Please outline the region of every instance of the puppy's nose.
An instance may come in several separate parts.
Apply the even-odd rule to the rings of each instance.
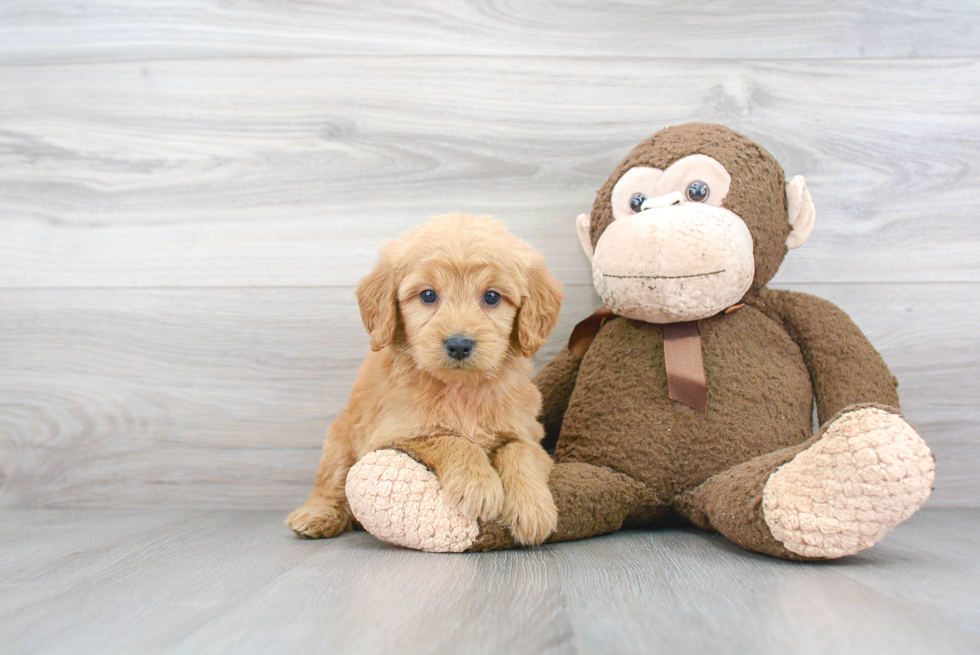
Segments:
[[[444,348],[449,356],[459,361],[466,359],[471,354],[475,344],[473,340],[460,335],[452,335],[444,341]]]

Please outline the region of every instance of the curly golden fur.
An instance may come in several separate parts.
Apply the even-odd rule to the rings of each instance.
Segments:
[[[501,521],[521,544],[540,544],[557,526],[557,511],[547,483],[553,461],[540,445],[545,432],[537,420],[542,397],[529,378],[530,361],[555,326],[563,297],[560,285],[547,271],[542,255],[489,218],[455,214],[435,218],[383,246],[376,269],[362,280],[357,290],[362,319],[370,335],[372,353],[362,365],[346,406],[328,430],[314,488],[307,502],[288,517],[287,525],[305,537],[333,537],[352,527],[352,517],[344,489],[348,469],[366,453],[410,439],[413,452],[424,452],[450,499],[467,517]],[[459,361],[449,355],[445,345],[448,337],[461,335],[473,341],[472,354]],[[484,300],[487,290],[500,293],[500,301],[492,306]],[[438,299],[427,305],[419,294],[431,289]]]

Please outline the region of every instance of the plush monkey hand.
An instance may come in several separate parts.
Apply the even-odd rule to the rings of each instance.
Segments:
[[[928,498],[934,478],[934,459],[926,443],[901,416],[888,409],[872,406],[863,406],[846,411],[825,425],[816,442],[771,475],[763,490],[763,510],[771,534],[790,551],[804,556],[837,557],[854,553],[874,545],[891,528],[911,516]]]
[[[879,540],[887,530],[907,518],[928,499],[935,476],[935,459],[925,442],[898,412],[897,382],[878,353],[842,309],[825,300],[796,292],[767,290],[759,298],[759,307],[781,320],[800,347],[812,379],[818,419],[823,426],[815,443],[772,476],[764,489],[763,501],[770,529],[802,555],[823,551],[836,556],[861,551]]]

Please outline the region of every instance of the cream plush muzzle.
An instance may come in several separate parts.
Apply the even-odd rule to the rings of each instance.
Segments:
[[[751,286],[754,274],[753,243],[749,229],[739,217],[727,209],[696,203],[682,203],[655,207],[612,222],[598,240],[593,257],[593,276],[595,288],[606,305],[617,315],[653,323],[669,323],[701,319],[713,315],[738,302]]]

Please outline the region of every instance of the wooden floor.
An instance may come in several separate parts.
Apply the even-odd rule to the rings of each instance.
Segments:
[[[466,555],[423,554],[383,544],[361,531],[332,540],[312,541],[293,538],[276,512],[7,509],[0,514],[0,651],[5,655],[24,653],[331,653],[711,653],[784,654],[793,653],[980,653],[980,510],[923,510],[871,551],[833,563],[803,565],[745,553],[718,536],[693,530],[638,531],[530,550]]]

